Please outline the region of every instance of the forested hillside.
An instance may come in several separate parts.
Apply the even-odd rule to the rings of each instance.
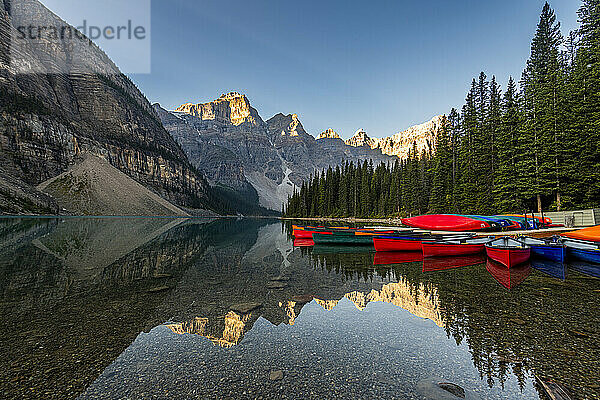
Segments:
[[[445,127],[439,131],[436,149],[431,154],[412,151],[407,161],[397,161],[395,165],[347,164],[312,177],[289,201],[284,214],[295,217],[318,216],[383,216],[431,213],[493,213],[568,209],[600,206],[600,0],[584,0],[578,13],[580,27],[563,37],[555,13],[547,2],[543,8],[534,38],[531,43],[531,53],[518,84],[511,76],[505,89],[501,88],[494,75],[490,78],[483,72],[473,80],[461,110],[453,109],[448,114]]]

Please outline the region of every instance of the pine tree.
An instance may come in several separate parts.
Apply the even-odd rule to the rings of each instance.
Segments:
[[[498,167],[495,175],[494,195],[496,212],[516,212],[523,209],[520,198],[520,189],[519,172],[516,166],[519,153],[525,153],[519,150],[517,141],[521,120],[518,99],[518,95],[516,85],[512,77],[510,77],[501,107],[501,124],[498,130]]]
[[[522,130],[522,143],[527,142],[531,143],[533,161],[532,165],[524,164],[524,176],[530,179],[528,186],[532,189],[525,193],[535,198],[537,205],[538,212],[542,212],[542,201],[544,196],[556,194],[556,207],[560,209],[561,175],[560,171],[562,164],[560,148],[562,142],[563,130],[560,124],[560,113],[562,90],[562,81],[559,56],[559,47],[562,41],[562,36],[560,32],[560,24],[556,22],[556,17],[549,4],[545,2],[536,32],[531,45],[531,53],[521,84],[527,121]]]
[[[459,160],[461,172],[458,191],[459,195],[460,212],[469,214],[476,212],[477,196],[477,175],[476,154],[475,150],[476,143],[478,116],[476,104],[477,86],[475,79],[473,79],[470,91],[467,96],[465,105],[463,106],[461,120],[461,144],[459,152]]]
[[[571,193],[576,198],[574,202],[585,207],[597,207],[600,203],[600,0],[584,0],[582,5],[578,12],[580,24],[578,46],[572,76],[570,77],[569,104],[572,108],[569,111],[569,129],[570,137],[577,155],[577,165],[572,167],[571,174],[574,178]]]
[[[487,179],[489,187],[486,192],[487,212],[494,213],[493,205],[495,201],[494,192],[495,179],[498,167],[498,137],[500,133],[502,123],[501,108],[501,101],[502,93],[494,75],[489,88],[489,108],[487,118],[487,128],[486,132],[488,152],[487,167],[487,171],[489,174]]]
[[[436,146],[436,151],[431,162],[431,191],[429,205],[429,211],[435,213],[447,213],[450,208],[450,204],[452,179],[452,156],[449,143],[449,125],[448,120],[445,120],[443,125],[437,133]]]

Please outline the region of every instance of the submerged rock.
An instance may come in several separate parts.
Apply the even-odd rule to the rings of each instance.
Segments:
[[[454,400],[458,399],[473,400],[482,400],[479,396],[472,391],[463,388],[455,384],[442,379],[432,378],[428,378],[417,382],[417,391],[426,398],[432,400]]]
[[[460,398],[463,399],[465,398],[465,390],[461,387],[455,384],[446,382],[442,382],[437,385],[442,389],[450,393],[455,396]]]
[[[271,371],[269,378],[272,382],[273,381],[283,380],[284,374],[282,370],[278,370],[274,371]]]

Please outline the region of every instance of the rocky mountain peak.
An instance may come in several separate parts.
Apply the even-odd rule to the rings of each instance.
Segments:
[[[279,113],[267,121],[268,129],[272,135],[277,135],[283,137],[297,137],[301,136],[308,135],[299,119],[298,114],[290,114],[286,115]]]
[[[378,139],[374,139],[369,137],[364,129],[359,129],[353,136],[345,142],[347,145],[355,147],[369,146],[371,148],[376,148],[378,145]]]
[[[447,121],[446,115],[439,115],[427,122],[419,125],[414,126],[406,130],[387,138],[380,139],[378,146],[384,154],[394,155],[404,159],[408,158],[408,154],[415,145],[418,153],[434,151],[437,135],[439,131]]]
[[[246,98],[246,96],[241,94],[237,92],[228,92],[230,93],[222,94],[219,98],[219,100],[231,101],[232,100],[242,98]]]
[[[211,102],[194,104],[195,103],[187,103],[178,107],[175,111],[185,113],[197,117],[204,121],[212,120],[221,123],[230,123],[235,126],[237,126],[248,123],[254,126],[262,125],[264,123],[255,109],[251,107],[250,102],[246,96],[236,92],[230,92],[221,96],[216,100]]]
[[[337,132],[330,128],[320,134],[317,138],[317,140],[324,139],[341,139]]]

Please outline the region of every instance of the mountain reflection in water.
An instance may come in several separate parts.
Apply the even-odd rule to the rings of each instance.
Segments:
[[[482,398],[538,398],[532,375],[550,377],[568,386],[578,399],[598,395],[600,332],[597,322],[600,280],[572,269],[566,274],[524,267],[524,271],[503,271],[486,264],[484,259],[427,260],[411,255],[376,255],[368,250],[294,247],[282,223],[266,220],[150,219],[0,219],[0,280],[2,316],[0,358],[0,388],[7,398],[107,398],[134,397],[169,390],[172,396],[206,398],[233,397],[333,397],[399,397],[422,398],[415,388],[418,381],[436,375],[476,390]],[[269,369],[285,369],[285,380],[266,389]],[[185,384],[175,377],[185,372],[201,374],[185,377]],[[131,365],[145,365],[143,370],[131,369]],[[298,356],[305,363],[293,364]],[[156,383],[163,374],[168,380]]]

